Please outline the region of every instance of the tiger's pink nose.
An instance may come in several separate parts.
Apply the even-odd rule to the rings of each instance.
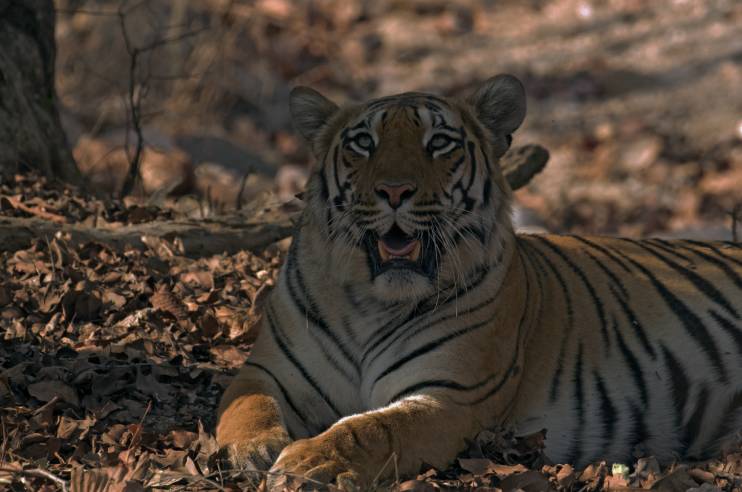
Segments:
[[[375,191],[378,196],[386,200],[390,205],[394,209],[398,208],[404,200],[408,199],[413,196],[417,189],[415,185],[411,183],[395,184],[381,183],[376,186]]]

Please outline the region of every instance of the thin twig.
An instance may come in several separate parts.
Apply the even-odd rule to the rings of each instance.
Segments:
[[[6,455],[8,447],[8,438],[7,433],[4,416],[0,414],[0,426],[2,429],[2,446],[0,449],[0,463],[5,462]]]
[[[243,196],[246,186],[247,181],[249,176],[249,174],[245,174],[242,178],[239,191],[236,200],[236,211],[240,211],[242,207]]]
[[[7,196],[3,195],[2,198],[6,199],[11,206],[16,209],[36,216],[46,220],[60,224],[64,224],[67,223],[67,219],[63,216],[49,212],[48,211],[38,207],[31,207],[25,204],[18,198],[11,196]]]
[[[381,468],[372,481],[372,487],[375,487],[377,484],[379,479],[382,475],[385,470],[390,463],[393,462],[395,469],[395,475],[398,481],[397,458],[396,452],[392,452],[392,453]]]
[[[152,406],[152,400],[149,400],[144,412],[140,420],[139,425],[136,430],[136,432],[132,434],[132,437],[127,447],[127,451],[131,450],[136,440],[141,433],[144,425],[144,422],[148,414],[151,410]]]
[[[54,252],[51,247],[51,244],[49,240],[49,237],[45,235],[44,239],[46,243],[50,258],[50,264],[52,272],[52,279],[56,280],[56,276],[55,257]]]
[[[327,488],[330,484],[306,477],[303,475],[295,473],[283,472],[274,472],[262,470],[252,470],[242,469],[237,471],[241,473],[254,473],[264,475],[270,477],[283,477],[296,478],[312,484],[319,485]],[[213,474],[207,475],[212,477]]]
[[[740,203],[735,205],[731,212],[729,214],[731,218],[731,224],[732,242],[739,242],[738,223],[742,221],[742,203]]]
[[[39,468],[25,469],[16,469],[9,467],[0,467],[0,471],[8,473],[25,475],[27,476],[46,479],[56,483],[61,489],[64,492],[68,492],[68,486],[67,482],[48,471]]]
[[[130,122],[136,136],[136,142],[134,155],[129,160],[129,168],[121,192],[121,197],[129,195],[133,189],[139,173],[139,169],[144,145],[141,123],[140,112],[141,97],[137,97],[136,85],[137,87],[137,76],[138,58],[141,52],[139,48],[133,46],[126,25],[126,15],[130,10],[124,11],[125,1],[119,7],[118,11],[119,23],[124,43],[125,48],[129,56],[128,89],[127,107],[130,119]],[[126,149],[127,155],[129,152],[128,143],[127,141]],[[127,140],[129,131],[127,127]]]

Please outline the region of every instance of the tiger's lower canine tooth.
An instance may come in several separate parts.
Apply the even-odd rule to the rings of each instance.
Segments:
[[[384,262],[389,260],[390,256],[383,244],[380,240],[377,243],[377,247],[382,261]]]
[[[418,260],[420,256],[421,249],[421,245],[420,240],[416,241],[415,247],[409,256],[410,260],[414,262]]]

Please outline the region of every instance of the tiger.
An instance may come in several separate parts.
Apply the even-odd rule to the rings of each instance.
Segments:
[[[289,98],[292,121],[316,157],[303,199],[307,203],[274,288],[264,305],[260,332],[246,362],[225,391],[218,410],[216,439],[234,463],[246,470],[264,470],[271,477],[300,475],[314,484],[333,484],[343,490],[358,490],[397,476],[415,476],[423,464],[445,469],[481,430],[504,426],[524,435],[546,428],[545,454],[550,460],[580,466],[599,460],[626,462],[638,448],[665,464],[679,457],[699,457],[720,451],[742,426],[742,248],[740,243],[516,233],[511,218],[512,192],[499,164],[526,115],[526,91],[517,77],[504,74],[490,78],[464,98],[446,98],[423,92],[408,92],[341,107],[309,87],[294,87]]]

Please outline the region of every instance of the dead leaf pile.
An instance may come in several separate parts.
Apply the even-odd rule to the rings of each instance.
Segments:
[[[0,216],[15,217],[36,217],[58,223],[79,223],[91,226],[105,223],[112,226],[139,223],[148,221],[173,219],[175,215],[173,210],[133,203],[128,205],[119,200],[103,200],[86,195],[74,187],[66,184],[50,180],[36,172],[18,173],[0,172]]]
[[[139,490],[158,488],[217,489],[233,484],[238,491],[240,482],[220,474],[212,432],[218,399],[235,370],[243,363],[256,334],[257,306],[274,284],[282,251],[273,246],[259,256],[244,251],[236,255],[191,259],[155,250],[118,253],[101,244],[69,245],[62,239],[44,237],[25,250],[0,253],[0,438],[0,490]],[[43,196],[44,204],[59,203],[58,208],[44,205],[43,211],[79,221],[96,205],[56,189],[36,187],[20,176],[15,179],[30,190],[19,203],[34,203],[32,195]],[[24,208],[2,209],[1,215],[28,213]]]

